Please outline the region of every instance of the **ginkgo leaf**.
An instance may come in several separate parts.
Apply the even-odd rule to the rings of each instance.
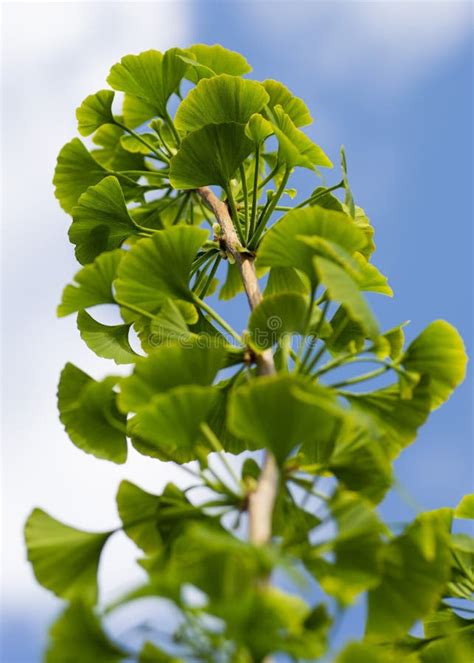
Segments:
[[[114,360],[116,364],[129,364],[135,362],[139,356],[131,347],[129,341],[130,324],[112,325],[105,325],[98,322],[85,311],[79,311],[77,318],[77,325],[81,338],[92,351],[100,357]]]
[[[370,504],[356,494],[344,491],[336,493],[328,505],[337,526],[337,535],[331,543],[331,549],[335,557],[332,564],[318,554],[318,550],[308,552],[304,560],[307,567],[316,577],[325,592],[333,596],[343,605],[351,604],[357,595],[378,584],[381,571],[379,557],[382,544],[381,534],[385,528]]]
[[[333,452],[328,461],[327,467],[347,488],[362,495],[374,503],[379,503],[392,484],[393,475],[390,460],[386,449],[380,437],[362,422],[361,426],[356,418],[352,418],[337,438]]]
[[[457,506],[454,512],[454,516],[457,518],[468,519],[474,519],[474,494],[466,494],[461,500]]]
[[[168,101],[172,94],[176,92],[183,77],[187,70],[189,65],[180,58],[180,54],[187,55],[180,49],[172,48],[163,53],[155,50],[149,50],[136,55],[128,55],[122,58],[120,62],[112,67],[107,81],[112,88],[126,93],[146,102],[152,110],[152,115],[158,115],[166,118]]]
[[[190,342],[186,344],[162,345],[146,358],[137,359],[133,374],[127,378],[123,378],[120,382],[119,406],[124,412],[137,411],[148,404],[157,393],[165,392],[177,386],[192,385],[208,386],[212,384],[218,372],[223,367],[225,356],[225,351],[222,345],[208,343],[202,344]]]
[[[63,524],[40,509],[34,509],[25,524],[25,537],[29,560],[38,582],[61,598],[69,600],[80,599],[89,604],[96,604],[98,594],[97,572],[102,550],[112,532],[91,533],[82,531]]]
[[[195,57],[195,61],[189,61],[190,66],[186,73],[186,78],[196,83],[201,79],[223,74],[227,74],[235,76],[240,76],[253,70],[243,55],[225,48],[219,44],[210,45],[204,44],[194,44],[185,50],[189,52]]]
[[[412,398],[408,399],[401,398],[398,385],[394,385],[368,393],[352,394],[345,392],[344,395],[356,409],[368,415],[374,420],[376,427],[380,432],[381,440],[391,458],[397,457],[400,451],[415,439],[418,428],[423,425],[429,415],[431,402],[429,383],[423,380],[414,388]]]
[[[246,136],[257,146],[261,144],[271,135],[275,132],[275,128],[273,124],[259,113],[255,113],[250,118],[246,126],[245,131]]]
[[[253,146],[251,141],[245,136],[245,125],[235,123],[209,124],[188,135],[184,138],[176,155],[171,159],[170,168],[170,182],[175,189],[192,189],[214,184],[226,189],[239,167],[252,150]]]
[[[308,308],[309,304],[305,296],[295,293],[289,292],[266,296],[254,309],[250,317],[248,326],[251,342],[256,351],[271,347],[280,340],[283,335],[295,333],[304,333],[308,315]]]
[[[274,131],[279,143],[279,159],[285,163],[288,168],[292,168],[298,166],[309,168],[314,170],[316,166],[332,168],[333,164],[321,148],[312,141],[309,137],[296,127],[289,115],[285,112],[281,106],[275,106],[273,110],[273,119]]]
[[[296,446],[304,443],[315,446],[323,444],[332,436],[339,423],[341,412],[338,408],[333,391],[317,385],[311,385],[295,376],[279,375],[250,382],[237,388],[231,393],[227,421],[230,430],[237,438],[253,440],[260,447],[271,449],[279,461],[283,461]]]
[[[76,110],[76,115],[78,122],[78,131],[83,136],[88,136],[105,124],[114,124],[115,121],[112,112],[112,105],[114,98],[114,92],[109,90],[101,90],[95,94],[89,95]]]
[[[96,149],[91,150],[91,156],[104,168],[114,171],[117,177],[120,177],[121,185],[126,199],[132,199],[140,196],[139,185],[135,183],[139,180],[139,176],[130,173],[126,176],[121,176],[119,171],[130,170],[146,171],[145,163],[142,154],[134,153],[124,148],[123,140],[127,135],[122,127],[111,124],[106,124],[97,129],[92,139],[93,143],[99,147]]]
[[[403,534],[389,542],[383,551],[381,581],[379,585],[369,591],[368,598],[367,636],[371,639],[381,641],[402,636],[417,620],[435,609],[439,603],[449,577],[451,553],[449,547],[449,536],[451,513],[450,509],[439,509],[438,511],[428,512],[419,515]],[[431,547],[431,554],[427,555],[423,542],[428,536]]]
[[[122,481],[119,487],[116,500],[119,514],[126,534],[145,552],[151,554],[164,549],[170,553],[174,541],[183,531],[190,522],[206,521],[209,525],[214,522],[213,516],[208,516],[200,509],[192,504],[181,490],[171,483],[166,485],[161,495],[154,495],[127,481]],[[219,528],[218,518],[215,522]]]
[[[137,659],[138,663],[184,663],[184,659],[175,657],[167,653],[152,642],[146,642],[143,646]]]
[[[216,394],[213,388],[193,385],[175,387],[166,392],[156,394],[146,406],[140,408],[140,412],[129,420],[128,430],[134,446],[142,453],[181,463],[196,459],[199,455],[198,443],[202,436],[201,431],[201,424],[205,422],[216,399]],[[140,440],[144,441],[146,446],[140,445]]]
[[[98,162],[94,160],[85,146],[78,138],[74,138],[61,149],[58,156],[53,182],[55,189],[55,195],[64,211],[71,214],[80,197],[88,188],[100,182],[108,173]]]
[[[375,338],[379,332],[377,323],[368,305],[360,291],[357,284],[346,271],[334,263],[324,258],[314,258],[314,264],[318,279],[327,289],[328,297],[332,300],[339,302],[344,308],[350,318],[359,324],[366,333],[369,338]]]
[[[314,249],[300,241],[299,236],[317,236],[330,241],[346,250],[350,254],[364,247],[367,240],[364,234],[346,214],[341,213],[315,206],[308,208],[294,210],[284,215],[265,235],[259,248],[257,264],[273,267],[291,267],[303,271],[314,284],[316,277],[313,264]]]
[[[270,99],[264,88],[260,83],[235,76],[224,74],[201,80],[188,94],[179,106],[175,116],[175,124],[177,129],[183,133],[196,131],[207,125],[214,124],[229,123],[246,124],[252,115],[262,110]]]
[[[308,125],[312,123],[312,118],[308,108],[302,99],[293,95],[285,85],[278,81],[270,79],[261,82],[270,97],[268,104],[269,109],[273,109],[279,105],[289,117],[296,127]]]
[[[138,229],[128,212],[122,190],[116,177],[109,176],[94,186],[89,187],[86,192],[82,194],[77,205],[73,208],[73,221],[69,230],[69,239],[76,247],[75,251],[76,257],[81,264],[91,263],[101,253],[120,247],[125,240],[132,235],[138,235]]]
[[[387,658],[383,650],[373,645],[361,642],[356,642],[352,643],[349,643],[339,655],[335,661],[335,663],[388,663]]]
[[[429,383],[432,400],[432,409],[436,409],[449,398],[454,389],[463,381],[466,373],[467,359],[463,341],[459,333],[454,327],[444,320],[437,320],[430,324],[408,347],[401,360],[402,365],[408,370],[417,372],[423,375],[428,375],[430,379]]]
[[[120,141],[121,146],[127,151],[133,153],[137,153],[145,155],[150,155],[150,148],[146,145],[134,135],[122,134]],[[143,133],[139,135],[148,143],[155,148],[159,148],[160,144],[158,138],[154,134],[148,133]]]
[[[129,653],[123,650],[109,638],[102,628],[99,619],[92,610],[80,602],[73,602],[64,611],[50,629],[48,646],[45,654],[44,663],[91,663],[95,661],[102,663],[119,663],[129,658]]]
[[[388,296],[393,298],[393,289],[389,286],[387,277],[385,276],[371,263],[360,253],[356,252],[352,257],[356,264],[358,269],[357,276],[357,280],[360,290],[365,291],[374,292]]]
[[[121,262],[118,269],[118,276],[115,284],[117,300],[121,303],[131,305],[148,312],[156,312],[167,297],[193,302],[193,297],[188,284],[193,261],[199,248],[204,242],[208,234],[204,229],[188,226],[175,226],[157,232],[150,238],[143,239],[136,243]]]
[[[86,265],[75,274],[73,283],[66,286],[63,291],[62,298],[57,310],[58,317],[62,317],[99,304],[115,303],[112,288],[112,283],[115,279],[119,263],[126,253],[120,249],[103,253],[96,258],[93,263]]]
[[[309,294],[309,285],[305,279],[303,274],[293,267],[273,267],[270,270],[266,286],[264,292],[265,296],[277,294],[284,292],[296,292],[302,294]]]
[[[72,442],[82,450],[99,458],[110,460],[117,463],[124,463],[127,456],[127,444],[125,434],[125,427],[126,417],[119,412],[116,406],[116,395],[112,388],[117,380],[113,377],[106,378],[101,382],[97,382],[81,370],[68,362],[62,372],[58,388],[58,407],[61,420]]]

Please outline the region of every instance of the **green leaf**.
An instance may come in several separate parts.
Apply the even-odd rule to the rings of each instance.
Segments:
[[[257,351],[272,347],[284,335],[295,333],[303,334],[305,330],[305,324],[308,312],[308,302],[307,297],[294,293],[287,292],[274,295],[266,296],[257,307],[253,310],[249,320],[248,328],[252,345]]]
[[[183,659],[174,657],[168,654],[154,644],[150,642],[146,642],[143,647],[139,655],[138,659],[138,663],[184,663]]]
[[[402,365],[408,370],[417,372],[430,377],[430,389],[432,400],[432,409],[436,409],[449,398],[454,389],[463,381],[466,373],[467,357],[462,338],[456,329],[444,320],[437,320],[432,323],[410,344],[401,360]]]
[[[177,387],[166,392],[157,394],[149,401],[148,405],[141,407],[139,413],[129,420],[128,430],[134,446],[140,453],[181,463],[196,459],[199,455],[201,436],[201,424],[205,422],[216,399],[215,390],[210,387],[190,385]]]
[[[38,582],[61,598],[68,600],[80,599],[89,604],[96,604],[98,594],[97,571],[102,550],[112,532],[91,533],[82,531],[63,524],[40,509],[34,509],[25,524],[25,537],[29,560]]]
[[[102,304],[114,303],[114,297],[112,289],[112,283],[115,279],[119,263],[125,254],[124,250],[114,250],[99,255],[94,262],[83,267],[75,274],[73,283],[66,286],[63,291],[62,298],[57,310],[58,317],[66,316],[74,312],[81,311],[86,308]]]
[[[235,123],[210,124],[188,135],[184,138],[176,155],[171,159],[170,170],[170,182],[175,189],[192,189],[214,184],[226,188],[239,167],[252,150],[253,146],[245,134],[245,125]]]
[[[96,185],[88,188],[86,192],[82,194],[77,205],[73,210],[73,221],[69,230],[69,240],[76,246],[75,251],[77,260],[82,264],[90,263],[101,253],[120,247],[126,239],[132,235],[138,235],[138,230],[126,207],[124,196],[118,180],[112,176],[108,176]]]
[[[150,149],[134,135],[122,134],[120,141],[121,146],[128,152],[146,155],[150,155]],[[160,144],[158,138],[154,134],[148,133],[141,133],[140,136],[155,148],[159,148]]]
[[[394,385],[368,393],[350,394],[345,391],[344,395],[357,410],[369,415],[382,438],[381,444],[384,444],[390,458],[395,458],[403,448],[407,446],[415,439],[418,429],[426,420],[429,414],[431,401],[429,385],[423,379],[414,389],[411,399],[401,398],[398,385]]]
[[[129,654],[121,649],[111,641],[102,628],[99,621],[94,612],[78,601],[69,605],[50,629],[48,646],[43,663],[91,663],[96,661],[102,663],[118,663],[129,658]]]
[[[343,175],[344,188],[346,193],[345,198],[345,203],[351,216],[354,218],[356,213],[356,210],[352,193],[348,182],[347,165],[345,151],[343,145],[340,152],[341,156],[341,168]]]
[[[127,444],[125,434],[125,416],[118,411],[116,405],[116,395],[112,388],[116,381],[114,377],[105,378],[102,382],[97,382],[81,370],[68,362],[61,374],[58,390],[58,407],[61,421],[65,427],[67,433],[74,444],[87,453],[118,463],[124,463],[127,456]]]
[[[270,99],[267,105],[270,109],[274,109],[276,106],[280,106],[289,117],[296,127],[312,124],[312,118],[308,108],[302,99],[295,96],[281,82],[269,79],[262,82],[263,86],[269,95]]]
[[[292,168],[298,166],[305,167],[314,170],[316,166],[332,168],[333,164],[321,148],[311,141],[309,137],[296,127],[289,115],[285,112],[281,106],[277,106],[273,109],[274,125],[274,132],[277,137],[279,145],[279,159],[285,163],[287,167]]]
[[[327,289],[329,298],[338,302],[342,305],[350,318],[359,324],[369,338],[376,338],[379,332],[377,323],[367,303],[359,290],[357,283],[338,265],[324,258],[314,258],[314,264],[318,279]]]
[[[270,99],[264,88],[260,83],[235,76],[223,74],[218,76],[201,80],[188,94],[178,108],[175,118],[175,126],[179,131],[184,133],[196,131],[207,125],[229,123],[246,124],[253,114],[262,110]]]
[[[227,74],[235,76],[240,76],[253,70],[245,58],[239,53],[225,48],[218,44],[211,45],[203,44],[195,44],[185,50],[192,53],[195,58],[195,62],[190,62],[191,66],[186,73],[186,78],[196,83],[201,79],[223,74]]]
[[[379,503],[392,484],[392,469],[387,452],[383,443],[376,431],[372,431],[363,423],[359,423],[358,418],[352,417],[348,422],[337,439],[334,450],[328,462],[328,469],[349,489],[359,493],[374,503]]]
[[[317,448],[331,440],[340,421],[341,411],[338,406],[333,392],[321,386],[313,385],[295,376],[281,375],[255,380],[235,389],[231,394],[228,415],[228,425],[231,432],[240,439],[251,439],[260,447],[271,449],[279,461],[283,461],[294,448],[304,442],[308,445]]]
[[[168,484],[161,495],[154,495],[127,481],[121,481],[117,495],[117,504],[119,515],[124,527],[124,531],[131,540],[146,553],[151,554],[163,549],[170,552],[172,545],[177,538],[191,522],[206,521],[209,525],[214,522],[213,518],[204,514],[201,510],[189,502],[181,490],[172,484]],[[216,519],[216,526],[221,527]]]
[[[265,296],[277,294],[284,292],[294,292],[302,294],[309,294],[309,285],[304,281],[304,276],[292,267],[274,267],[270,269],[268,280],[264,292]]]
[[[94,135],[92,139],[94,144],[101,148],[91,150],[91,156],[103,167],[114,171],[133,170],[146,170],[145,162],[141,154],[133,153],[124,148],[123,139],[127,137],[122,128],[115,125],[107,124],[99,128]],[[126,178],[121,176],[121,181],[125,198],[133,198],[139,194],[140,196],[139,185],[135,186],[129,181],[136,182],[139,176],[127,174]]]
[[[337,525],[338,534],[330,545],[335,557],[334,563],[327,562],[323,557],[319,556],[317,547],[308,553],[305,564],[318,580],[325,592],[335,597],[343,605],[351,604],[357,595],[379,583],[381,570],[379,558],[382,545],[381,534],[385,528],[370,504],[356,494],[347,492],[338,492],[330,501],[329,507]]]
[[[402,535],[389,542],[383,552],[381,581],[377,588],[369,590],[368,601],[367,636],[374,640],[384,640],[401,636],[419,619],[436,608],[440,600],[449,577],[450,566],[449,533],[451,522],[451,512],[448,508],[420,514]],[[431,543],[428,555],[425,543],[427,539]]]
[[[137,412],[144,406],[148,405],[155,394],[165,392],[178,386],[191,385],[208,386],[212,384],[218,372],[223,367],[225,356],[225,351],[222,345],[207,343],[194,343],[190,342],[186,344],[164,345],[158,348],[148,357],[137,359],[134,371],[132,375],[120,381],[119,405],[124,412],[132,411]]]
[[[116,364],[129,364],[135,362],[138,356],[130,346],[129,340],[130,324],[113,325],[111,326],[99,323],[85,311],[79,311],[77,318],[77,325],[81,338],[86,344],[96,355],[100,357],[114,360]]]
[[[388,279],[372,264],[364,257],[362,253],[356,252],[352,257],[356,264],[358,269],[357,274],[357,280],[360,290],[365,291],[374,292],[388,296],[393,298],[393,291],[388,283]]]
[[[459,661],[460,663],[472,661],[474,654],[474,621],[465,619],[447,609],[443,609],[429,616],[424,621],[425,636],[430,640],[421,650],[420,659],[422,663],[444,663],[448,661]]]
[[[474,494],[466,494],[461,500],[457,506],[454,512],[454,517],[462,519],[474,519]]]
[[[346,250],[350,254],[363,248],[367,241],[365,235],[347,215],[315,206],[314,207],[294,210],[284,215],[267,233],[262,240],[259,250],[257,264],[273,267],[291,267],[303,271],[315,285],[315,275],[313,263],[314,249],[300,241],[299,236],[317,236],[330,241]]]
[[[335,663],[388,663],[387,658],[382,650],[376,646],[364,643],[355,642],[347,645],[344,649],[338,656]]]
[[[165,299],[170,297],[192,302],[193,297],[188,284],[193,261],[199,248],[204,242],[208,234],[206,230],[189,226],[175,226],[157,232],[150,238],[143,239],[135,244],[122,261],[118,270],[118,277],[115,283],[117,300],[124,304],[129,304],[148,312],[155,312],[163,304]]]
[[[81,195],[90,187],[100,182],[108,173],[98,162],[94,160],[85,146],[78,138],[74,138],[61,149],[58,156],[53,182],[55,189],[55,195],[64,211],[71,214]]]
[[[101,90],[95,94],[89,95],[76,110],[76,115],[78,122],[78,131],[83,136],[88,136],[105,124],[114,124],[114,118],[112,112],[112,105],[114,98],[114,92],[109,90]]]
[[[148,50],[136,55],[128,55],[122,58],[120,62],[112,67],[107,81],[113,89],[122,91],[129,95],[137,97],[148,105],[151,113],[146,119],[155,115],[166,117],[168,100],[177,90],[181,81],[189,66],[179,56],[186,53],[181,50],[175,48],[167,50],[164,54],[155,50]]]

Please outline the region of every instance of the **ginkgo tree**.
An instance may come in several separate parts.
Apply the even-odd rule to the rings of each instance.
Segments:
[[[388,330],[381,328],[364,293],[393,294],[387,279],[372,262],[374,230],[363,209],[356,205],[349,186],[345,154],[341,151],[341,175],[327,185],[320,170],[333,168],[330,158],[302,129],[313,121],[307,105],[276,80],[254,81],[245,76],[252,70],[243,56],[217,45],[198,44],[187,48],[127,55],[110,69],[107,88],[88,96],[77,110],[78,132],[92,142],[73,138],[59,153],[54,179],[56,198],[72,219],[68,234],[81,268],[63,291],[58,316],[77,315],[78,333],[93,353],[130,369],[98,380],[70,363],[62,370],[58,390],[59,416],[72,443],[90,455],[114,463],[126,463],[129,444],[164,471],[167,463],[179,466],[190,480],[185,490],[169,482],[159,495],[124,480],[115,498],[121,525],[104,532],[81,531],[36,508],[26,521],[27,554],[39,583],[69,603],[50,631],[45,660],[50,663],[205,661],[244,663],[277,660],[333,660],[341,663],[473,661],[473,626],[467,601],[472,600],[474,541],[462,532],[462,521],[474,517],[474,495],[467,496],[458,504],[417,515],[412,522],[390,527],[376,509],[394,482],[392,463],[411,442],[432,411],[442,405],[464,378],[467,360],[460,334],[443,319],[432,323],[407,346],[403,324]],[[116,531],[122,531],[136,544],[146,581],[110,603],[100,599],[97,576],[103,549]],[[174,629],[167,637],[153,633],[137,647],[110,629],[109,614],[145,598],[174,605]],[[359,600],[367,601],[364,639],[336,650],[332,629],[339,616]],[[224,317],[225,303],[245,291],[250,307],[235,330]],[[312,193],[303,200],[289,184],[295,169],[310,169],[315,184]],[[100,323],[93,309],[104,303],[115,307],[123,320],[114,326]],[[423,636],[410,634],[421,619]]]

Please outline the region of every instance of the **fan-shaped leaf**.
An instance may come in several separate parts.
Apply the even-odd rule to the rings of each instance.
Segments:
[[[367,634],[372,640],[383,640],[399,637],[412,626],[414,622],[437,607],[449,577],[450,567],[449,532],[452,512],[448,509],[440,510],[421,514],[407,529],[403,534],[390,542],[383,551],[382,564],[382,579],[379,586],[369,591],[368,602]],[[427,536],[430,540],[431,554],[427,556],[424,542]]]
[[[319,280],[326,288],[328,293],[329,298],[338,302],[343,306],[349,317],[360,325],[369,338],[375,338],[378,334],[378,325],[367,303],[360,292],[357,283],[340,267],[334,263],[324,258],[314,258],[315,269]]]
[[[114,98],[114,92],[109,90],[101,90],[95,94],[89,95],[76,110],[76,115],[78,122],[78,131],[83,136],[88,136],[104,124],[114,124],[114,118],[112,112],[112,105]]]
[[[45,656],[44,663],[91,663],[95,661],[102,663],[118,663],[129,658],[129,654],[112,642],[102,629],[99,621],[94,612],[78,601],[68,606],[50,630],[48,647]]]
[[[304,276],[292,267],[272,267],[270,271],[267,283],[264,292],[266,296],[277,294],[284,292],[295,292],[301,294],[309,294],[310,289],[308,283],[304,281]]]
[[[94,160],[85,146],[79,139],[75,138],[61,148],[58,157],[53,182],[55,189],[55,195],[64,211],[70,214],[84,191],[101,181],[108,173],[98,162]]]
[[[138,236],[138,230],[126,207],[124,196],[118,180],[111,176],[105,178],[95,186],[89,187],[85,193],[81,195],[78,204],[73,210],[73,221],[69,230],[70,242],[76,245],[75,253],[78,260],[81,264],[91,263],[99,254],[117,248],[129,237],[134,234]]]
[[[164,54],[155,50],[149,50],[136,55],[128,55],[122,58],[120,62],[112,67],[107,81],[112,88],[126,93],[146,102],[152,114],[145,119],[157,114],[161,117],[166,117],[167,111],[167,103],[172,94],[177,91],[180,83],[189,66],[178,56],[187,54],[181,50],[174,48],[167,50]]]
[[[57,310],[57,316],[62,317],[86,308],[101,304],[114,303],[114,298],[112,290],[112,283],[116,276],[118,266],[125,253],[122,249],[103,253],[96,258],[94,262],[85,266],[75,274],[73,283],[66,286],[63,291],[62,298]]]
[[[287,292],[274,295],[266,296],[258,306],[253,310],[249,320],[249,332],[252,345],[256,350],[260,350],[271,347],[279,341],[281,337],[287,334],[297,333],[304,334],[309,305],[307,297],[296,293]]]
[[[388,663],[385,653],[380,649],[373,645],[365,643],[354,642],[347,645],[337,658],[335,663]]]
[[[210,523],[214,522],[213,518],[204,514],[200,509],[189,502],[181,490],[172,484],[168,484],[161,495],[154,495],[147,492],[127,481],[122,481],[117,494],[117,507],[125,532],[143,551],[151,554],[164,549],[169,552],[173,543],[176,538],[190,522],[203,521]]]
[[[240,165],[250,153],[253,146],[245,134],[245,125],[234,123],[224,123],[207,125],[185,137],[176,155],[171,159],[170,170],[170,182],[175,189],[192,189],[213,184],[226,188]]]
[[[209,414],[216,397],[215,390],[211,387],[205,387],[193,385],[177,387],[166,392],[156,394],[146,406],[140,408],[140,412],[130,420],[128,430],[134,446],[142,453],[166,459],[171,459],[181,463],[196,459],[199,455],[199,447],[198,442],[201,438],[200,426],[205,421]]]
[[[135,244],[122,261],[118,270],[118,277],[115,283],[117,299],[122,303],[131,305],[148,312],[156,312],[168,297],[191,301],[193,300],[188,284],[191,267],[199,247],[203,244],[207,236],[207,231],[199,228],[187,226],[176,226],[155,233],[153,237],[141,240]]]
[[[401,398],[398,385],[394,385],[368,393],[354,394],[344,394],[355,408],[367,414],[374,420],[376,427],[382,436],[382,442],[391,458],[395,458],[403,448],[410,444],[415,439],[418,428],[427,420],[431,404],[430,389],[426,380],[422,380],[415,388],[411,399]]]
[[[296,127],[289,115],[285,112],[281,106],[276,106],[273,110],[274,126],[274,131],[279,143],[279,159],[286,164],[287,167],[292,168],[298,166],[309,168],[314,170],[316,166],[332,168],[333,164],[321,148],[311,141],[309,137]]]
[[[101,382],[96,381],[69,362],[62,371],[58,388],[58,406],[61,420],[72,442],[81,449],[98,457],[118,463],[125,462],[127,454],[127,444],[125,434],[125,424],[126,418],[116,409],[116,395],[112,388],[116,381],[115,377],[109,377]]]
[[[338,533],[331,545],[335,558],[334,563],[330,563],[315,553],[309,552],[306,565],[317,578],[324,590],[343,604],[350,604],[358,594],[377,585],[380,579],[381,568],[379,556],[382,545],[381,534],[385,528],[370,504],[353,493],[339,492],[330,500],[329,507],[337,525]]]
[[[61,523],[40,509],[34,509],[25,524],[25,537],[29,560],[32,564],[38,582],[61,598],[69,600],[80,599],[89,604],[96,604],[98,591],[97,573],[101,552],[112,532],[93,533],[81,531]]]
[[[437,320],[429,325],[409,346],[401,361],[407,370],[417,372],[423,375],[428,375],[430,379],[430,389],[432,400],[432,409],[435,409],[448,399],[455,388],[464,380],[467,362],[467,358],[463,341],[457,330],[444,320]]]
[[[268,104],[269,108],[273,110],[276,106],[280,106],[289,117],[296,127],[312,124],[312,118],[308,108],[303,100],[293,95],[285,85],[275,80],[269,79],[261,82],[270,97]]]
[[[227,74],[235,76],[240,76],[253,70],[245,58],[239,53],[225,48],[218,44],[211,45],[203,44],[195,44],[186,49],[189,52],[195,57],[195,61],[190,61],[191,66],[186,73],[186,78],[196,83],[201,79],[223,74]]]
[[[94,144],[99,146],[99,149],[93,149],[90,154],[102,167],[116,172],[118,177],[121,175],[116,171],[130,170],[147,170],[144,161],[142,154],[134,153],[125,149],[121,139],[126,137],[122,128],[113,124],[108,124],[100,127],[95,133],[92,139]],[[135,175],[128,174],[127,176],[120,177],[121,185],[126,199],[140,198],[143,192],[140,189],[139,185],[134,183],[140,179]]]
[[[225,351],[222,344],[211,345],[209,337],[209,343],[201,344],[190,342],[186,344],[164,345],[157,348],[148,358],[141,358],[137,360],[133,374],[121,380],[120,387],[119,405],[124,412],[132,411],[136,412],[148,404],[156,393],[166,392],[175,387],[186,385],[193,385],[207,386],[212,384],[218,372],[223,366],[225,358]]]
[[[330,241],[346,250],[350,254],[364,247],[367,241],[364,234],[347,215],[315,206],[310,208],[294,210],[288,213],[269,230],[263,239],[259,249],[257,264],[273,267],[291,267],[304,271],[314,284],[316,275],[313,264],[314,249],[300,241],[299,236],[317,236]]]
[[[251,382],[235,389],[231,394],[228,415],[228,425],[231,432],[238,438],[252,440],[261,447],[271,449],[279,461],[283,461],[296,446],[304,443],[314,447],[323,445],[332,438],[343,414],[338,406],[333,392],[325,388],[310,384],[293,376],[280,375]]]
[[[131,347],[129,341],[130,324],[112,325],[105,325],[98,322],[85,311],[79,311],[77,319],[77,325],[81,338],[86,344],[96,355],[100,357],[114,360],[116,364],[127,364],[135,362],[139,356]]]
[[[201,80],[188,94],[178,108],[175,118],[175,125],[180,132],[193,132],[207,125],[214,124],[229,123],[246,124],[252,115],[262,109],[270,99],[264,88],[260,83],[235,76],[224,74]]]
[[[457,506],[455,510],[454,514],[456,518],[469,519],[474,519],[474,494],[466,494],[461,500]]]

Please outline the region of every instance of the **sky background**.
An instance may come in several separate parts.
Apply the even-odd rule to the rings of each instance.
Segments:
[[[202,42],[220,44],[243,53],[252,65],[254,79],[278,78],[306,101],[316,119],[308,132],[337,164],[340,144],[346,146],[352,187],[357,203],[365,208],[376,229],[376,264],[386,273],[395,292],[394,300],[377,298],[376,311],[384,329],[409,319],[408,338],[412,338],[434,319],[445,318],[459,329],[470,349],[472,343],[473,101],[472,4],[455,2],[405,2],[197,1],[191,2],[4,3],[2,7],[2,314],[3,318],[2,555],[2,663],[38,663],[46,628],[61,604],[36,584],[24,556],[22,525],[32,507],[40,506],[61,520],[86,529],[108,529],[117,523],[113,496],[122,477],[157,493],[170,478],[185,485],[181,472],[132,452],[126,466],[115,466],[82,453],[69,442],[56,415],[55,392],[60,369],[70,360],[98,379],[116,367],[93,356],[78,337],[73,316],[58,321],[54,313],[63,287],[78,269],[66,234],[69,221],[55,200],[51,182],[57,151],[76,134],[75,109],[85,96],[104,87],[109,68],[125,54]],[[468,380],[422,430],[417,443],[404,452],[396,464],[397,475],[407,492],[425,509],[454,504],[473,487],[472,386]],[[101,571],[104,599],[110,598],[141,576],[132,563],[137,551],[132,544],[119,536],[107,545]],[[413,511],[396,492],[381,505],[385,518],[398,521],[413,517]],[[341,638],[360,635],[363,612],[361,605],[341,628]],[[238,303],[229,314],[235,322],[246,313]],[[304,191],[314,184],[300,174],[296,180]],[[328,184],[338,181],[338,171],[327,175]]]

